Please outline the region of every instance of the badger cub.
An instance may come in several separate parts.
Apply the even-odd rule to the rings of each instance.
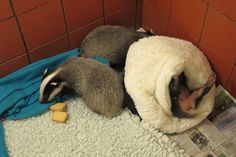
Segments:
[[[208,80],[204,85],[197,89],[190,91],[187,85],[187,80],[183,72],[178,76],[173,76],[169,86],[170,95],[172,103],[171,109],[174,116],[178,117],[179,118],[184,118],[182,117],[189,118],[194,117],[197,113],[197,108],[200,101],[203,97],[205,95],[209,92],[210,88],[214,85],[216,78],[215,74],[212,73]]]
[[[117,115],[122,111],[123,105],[123,98],[124,96],[121,78],[119,76],[113,69],[106,65],[98,62],[93,59],[81,57],[77,57],[75,58],[69,58],[66,62],[59,66],[52,72],[46,75],[43,79],[40,86],[40,95],[39,102],[45,102],[50,101],[63,91],[64,88],[68,88],[73,90],[80,95],[83,100],[88,107],[95,112],[111,118]]]
[[[123,67],[125,63],[126,55],[131,44],[137,41],[141,38],[147,37],[153,35],[150,31],[144,32],[138,32],[134,29],[128,28],[122,26],[118,26],[104,25],[106,26],[101,26],[96,28],[88,34],[82,42],[81,45],[81,55],[85,57],[89,57],[89,58],[98,56],[103,57],[109,59],[112,68],[120,67]]]

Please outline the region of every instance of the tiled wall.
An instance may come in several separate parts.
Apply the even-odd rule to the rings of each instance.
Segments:
[[[130,27],[140,27],[141,21],[141,0],[0,0],[0,77],[4,76],[24,66],[43,58],[51,56],[73,48],[79,47],[81,41],[89,31],[98,26],[106,24],[113,24],[124,25]]]
[[[5,75],[33,62],[79,46],[81,41],[89,31],[98,26],[106,24],[115,24],[138,28],[142,26],[147,29],[151,28],[158,34],[171,36],[186,39],[191,41],[201,49],[207,56],[218,76],[218,82],[225,87],[236,97],[236,0],[139,0],[45,0],[0,0],[0,78]]]
[[[144,0],[143,9],[143,27],[147,29],[153,29],[156,34],[165,35],[176,37],[192,41],[196,45],[203,51],[208,58],[218,76],[218,83],[220,83],[226,88],[236,97],[236,0]]]

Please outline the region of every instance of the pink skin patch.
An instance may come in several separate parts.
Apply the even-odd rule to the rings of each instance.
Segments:
[[[193,110],[196,108],[196,100],[203,95],[203,93],[205,89],[210,87],[215,83],[216,79],[216,78],[215,74],[212,74],[209,78],[207,83],[205,84],[201,87],[195,90],[191,93],[190,92],[187,88],[181,85],[180,86],[180,94],[178,98],[178,104],[182,112],[188,113],[188,111]]]

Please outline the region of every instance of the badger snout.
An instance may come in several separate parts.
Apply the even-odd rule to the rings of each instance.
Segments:
[[[39,98],[39,102],[42,103],[47,103],[48,101],[47,100],[43,98]]]
[[[39,100],[39,102],[43,104],[44,103],[45,103],[47,102],[43,100]]]

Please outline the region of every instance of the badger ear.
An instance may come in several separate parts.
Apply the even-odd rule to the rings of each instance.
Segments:
[[[44,74],[45,75],[48,71],[48,69],[45,69]]]

